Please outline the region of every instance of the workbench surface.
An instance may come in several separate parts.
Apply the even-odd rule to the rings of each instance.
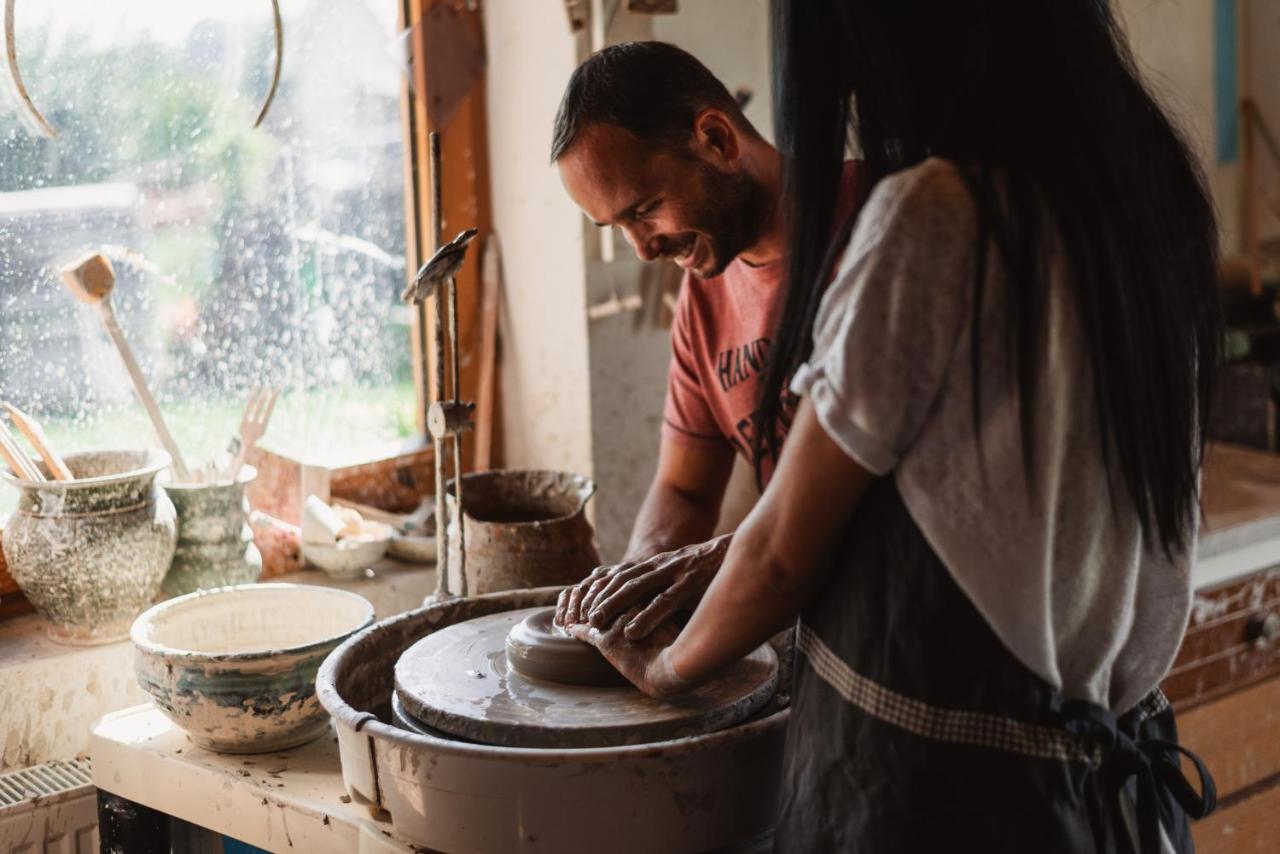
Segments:
[[[92,727],[91,739],[93,782],[101,790],[272,852],[304,851],[308,854],[422,854],[424,850],[396,838],[389,821],[378,821],[366,807],[348,800],[342,782],[336,736],[329,732],[309,744],[287,751],[255,755],[226,755],[209,752],[191,743],[183,732],[150,703],[107,714]]]

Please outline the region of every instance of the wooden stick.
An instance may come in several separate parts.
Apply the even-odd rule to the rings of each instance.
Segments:
[[[474,467],[476,471],[487,471],[492,467],[496,375],[498,320],[500,297],[500,249],[495,235],[490,235],[486,241],[482,257],[481,274],[481,331],[479,383],[477,399],[477,419],[474,450]]]
[[[39,423],[11,404],[7,403],[5,405],[14,423],[41,457],[55,480],[64,481],[75,480],[74,476],[48,439]]]
[[[172,459],[172,466],[180,482],[187,482],[191,480],[191,476],[176,442],[169,430],[155,400],[150,391],[144,376],[120,327],[109,298],[104,298],[97,303],[106,329],[118,350],[133,383],[136,392],[151,420],[154,428],[162,444]]]
[[[12,433],[0,422],[0,453],[15,474],[25,480],[37,482],[45,482],[45,478],[21,449]]]

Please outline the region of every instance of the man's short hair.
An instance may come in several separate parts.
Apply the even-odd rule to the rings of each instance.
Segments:
[[[710,107],[724,112],[743,130],[756,134],[729,91],[698,59],[682,49],[663,42],[647,41],[625,43],[607,47],[592,55],[573,72],[556,115],[550,159],[555,163],[574,143],[586,127],[602,124],[617,126],[645,141],[666,148],[681,148],[692,137],[694,116]]]

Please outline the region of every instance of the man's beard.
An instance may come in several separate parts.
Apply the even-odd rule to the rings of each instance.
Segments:
[[[702,186],[703,206],[695,226],[704,241],[708,244],[710,263],[705,269],[692,271],[701,278],[710,278],[720,275],[735,258],[758,241],[765,228],[770,205],[763,187],[747,173],[726,174],[705,163],[700,165],[699,176]]]

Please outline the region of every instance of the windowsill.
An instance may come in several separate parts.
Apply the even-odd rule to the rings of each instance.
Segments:
[[[127,639],[99,646],[77,647],[58,644],[49,639],[42,618],[30,614],[0,623],[0,732],[7,734],[0,744],[0,771],[57,759],[70,759],[88,750],[90,725],[104,714],[149,700],[135,682],[132,643]],[[275,577],[268,581],[330,586],[358,593],[371,602],[379,619],[418,607],[435,585],[435,568],[384,560],[376,566],[373,578],[351,581],[333,579],[313,569]]]

